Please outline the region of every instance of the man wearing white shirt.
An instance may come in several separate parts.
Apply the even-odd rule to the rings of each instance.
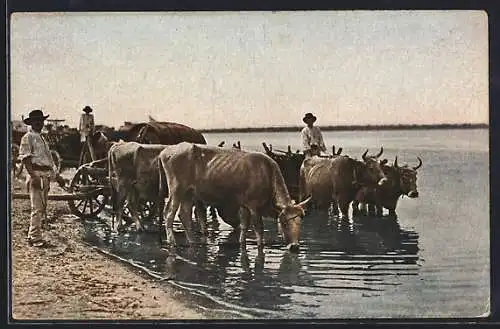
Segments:
[[[303,147],[303,151],[306,157],[310,157],[315,155],[319,155],[323,152],[326,152],[326,147],[323,140],[322,134],[319,127],[314,126],[314,122],[318,119],[311,113],[306,113],[302,121],[308,125],[301,130],[301,135]]]
[[[41,224],[42,219],[46,219],[46,214],[48,195],[50,188],[50,180],[56,179],[60,186],[64,186],[64,179],[59,175],[47,142],[41,134],[44,122],[49,115],[44,115],[41,110],[32,110],[28,118],[24,119],[24,123],[31,126],[28,131],[22,138],[20,144],[19,158],[23,163],[28,172],[27,179],[27,185],[29,190],[31,205],[31,221],[28,234],[28,241],[30,245],[37,247],[41,247],[45,244],[42,239]]]
[[[89,106],[84,106],[83,113],[80,118],[79,129],[81,136],[81,142],[83,143],[81,156],[80,163],[84,162],[83,161],[84,149],[85,145],[89,150],[92,160],[93,161],[97,160],[95,154],[90,138],[93,134],[95,130],[94,116],[90,113],[94,110]]]

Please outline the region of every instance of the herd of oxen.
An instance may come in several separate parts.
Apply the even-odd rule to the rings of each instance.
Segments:
[[[191,243],[197,241],[193,232],[193,208],[202,240],[207,235],[207,207],[216,210],[221,219],[239,231],[240,248],[245,249],[247,228],[253,226],[259,247],[263,248],[263,217],[277,218],[278,231],[290,251],[297,251],[299,247],[301,221],[308,209],[332,209],[337,216],[340,210],[339,220],[349,220],[349,208],[352,204],[353,215],[367,211],[381,215],[384,207],[394,216],[398,199],[405,195],[411,198],[418,198],[417,183],[417,170],[422,164],[420,157],[418,166],[398,165],[397,156],[391,165],[387,159],[381,159],[383,148],[377,155],[368,155],[368,149],[359,159],[346,155],[336,154],[305,158],[300,165],[298,203],[294,201],[290,194],[280,165],[266,153],[242,150],[239,143],[230,148],[208,145],[202,135],[198,133],[183,135],[167,145],[155,134],[139,143],[135,141],[112,141],[101,132],[96,132],[91,140],[97,155],[101,158],[107,158],[107,163],[113,208],[116,219],[115,230],[123,229],[123,209],[126,203],[137,229],[143,229],[138,215],[140,202],[145,200],[156,201],[158,212],[163,214],[167,243],[175,245],[173,222],[177,214],[184,227],[187,241]],[[143,136],[148,132],[143,130],[139,133]]]

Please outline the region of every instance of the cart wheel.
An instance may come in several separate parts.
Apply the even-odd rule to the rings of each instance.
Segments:
[[[61,158],[59,154],[56,150],[51,150],[52,157],[57,168],[57,173],[60,173],[61,169],[61,166],[62,162]]]
[[[76,200],[68,200],[68,206],[73,214],[82,218],[91,218],[97,216],[104,208],[108,201],[108,195],[103,194],[99,194],[88,198]],[[99,185],[103,183],[97,178],[89,174],[84,171],[85,167],[80,167],[75,174],[70,183],[70,189],[77,193],[87,191],[92,188],[92,185]]]

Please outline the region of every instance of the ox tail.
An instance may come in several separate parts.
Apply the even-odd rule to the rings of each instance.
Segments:
[[[165,200],[166,196],[167,198],[168,192],[167,179],[165,170],[160,157],[157,158],[158,178],[159,185],[158,192],[158,207],[157,209],[160,220],[160,222],[163,222],[164,214],[163,215]]]
[[[114,227],[114,222],[116,214],[118,208],[117,203],[117,194],[116,185],[114,182],[115,179],[113,174],[115,169],[114,168],[114,157],[112,152],[108,152],[108,177],[110,189],[110,201],[112,208],[112,227]]]

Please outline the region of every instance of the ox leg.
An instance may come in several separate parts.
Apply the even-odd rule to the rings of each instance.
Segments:
[[[374,216],[376,211],[375,210],[375,205],[371,204],[369,204],[368,207],[368,213],[370,216]]]
[[[248,228],[250,216],[250,213],[247,208],[241,207],[239,211],[240,223],[240,238],[239,236],[240,248],[242,250],[246,250],[246,235]]]
[[[360,205],[358,201],[353,201],[352,204],[353,216],[359,216],[360,212],[360,208],[359,210]]]
[[[198,201],[195,205],[195,212],[196,218],[198,222],[199,223],[202,243],[206,243],[208,234],[207,225],[207,208],[203,203],[199,202]],[[215,208],[211,207],[211,211],[215,211]]]
[[[262,216],[258,215],[260,214],[253,213],[252,215],[252,219],[256,236],[258,249],[262,250],[264,246],[264,238],[263,240],[264,230]]]
[[[137,231],[144,231],[144,229],[141,223],[138,215],[139,207],[139,201],[137,197],[132,195],[129,199],[128,207],[130,211],[132,220],[134,221],[136,228]]]
[[[180,205],[179,199],[175,199],[175,194],[172,192],[166,203],[163,210],[165,230],[166,230],[166,235],[167,243],[172,245],[176,245],[173,229],[173,222],[178,209]]]
[[[338,202],[341,214],[341,218],[344,219],[349,219],[349,209],[350,201],[348,200],[339,200]]]
[[[397,217],[395,210],[396,209],[389,209],[389,216],[393,217]]]
[[[383,216],[383,207],[379,205],[377,205],[376,208],[376,215],[380,217]]]
[[[338,216],[339,214],[339,209],[337,201],[334,198],[331,202],[330,206],[331,208],[331,212],[333,216]]]
[[[210,206],[210,214],[212,222],[215,222],[217,219],[217,215],[216,208],[212,206]]]
[[[125,196],[122,192],[118,191],[117,196],[116,207],[114,215],[116,218],[116,224],[115,228],[114,228],[116,232],[120,232],[123,228],[123,210],[125,206]]]
[[[367,204],[365,203],[361,203],[359,206],[360,210],[359,208],[359,213],[363,215],[367,215],[368,211],[367,213]]]
[[[183,200],[180,206],[179,217],[184,227],[187,241],[191,244],[195,243],[196,240],[193,233],[193,229],[192,210],[193,204],[191,200]]]

